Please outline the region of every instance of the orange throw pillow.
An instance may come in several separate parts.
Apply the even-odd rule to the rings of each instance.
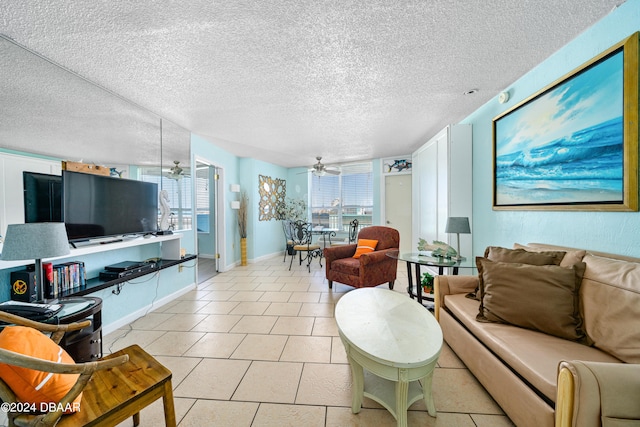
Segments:
[[[0,378],[14,391],[19,401],[27,403],[34,403],[38,409],[45,407],[51,403],[57,404],[68,392],[72,388],[79,376],[78,374],[56,374],[0,363]],[[43,333],[33,328],[20,326],[6,326],[0,334],[0,348],[44,360],[61,363],[71,364],[75,363],[68,353]],[[72,412],[80,407],[81,393],[65,412]]]
[[[378,240],[364,239],[358,239],[356,251],[352,258],[360,258],[361,254],[372,252],[375,250]]]

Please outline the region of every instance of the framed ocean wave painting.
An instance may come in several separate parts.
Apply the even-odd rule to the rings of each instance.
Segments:
[[[637,32],[590,61],[493,119],[494,186],[492,207],[496,210],[567,210],[638,211],[638,68],[639,46]]]

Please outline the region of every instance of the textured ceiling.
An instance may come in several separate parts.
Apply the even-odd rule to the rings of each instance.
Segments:
[[[409,154],[448,123],[460,121],[612,10],[621,0],[353,0],[231,0],[227,1],[197,0],[186,1],[58,0],[25,1],[3,0],[0,4],[0,32],[45,57],[240,156],[248,156],[288,167],[311,165],[319,155],[327,163]],[[463,95],[468,89],[479,89],[474,95]]]

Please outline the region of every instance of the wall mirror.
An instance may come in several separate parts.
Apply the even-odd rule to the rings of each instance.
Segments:
[[[260,197],[259,206],[259,221],[266,221],[280,219],[277,210],[279,206],[284,205],[286,192],[286,180],[275,178],[269,176],[259,175],[259,193]]]
[[[125,99],[94,84],[0,35],[0,91],[3,95],[3,101],[0,105],[0,148],[38,156],[70,161],[78,161],[115,168],[124,178],[152,180],[163,186],[170,185],[178,196],[170,200],[171,210],[175,211],[174,230],[191,228],[190,161],[190,132]],[[169,176],[177,161],[183,173],[176,179]]]

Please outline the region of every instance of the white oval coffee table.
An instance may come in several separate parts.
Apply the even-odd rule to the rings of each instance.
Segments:
[[[398,426],[403,427],[407,426],[407,409],[415,402],[423,397],[430,416],[436,417],[436,412],[431,391],[433,372],[442,348],[443,336],[439,325],[431,313],[418,303],[403,294],[382,288],[362,288],[350,292],[343,296],[336,305],[335,316],[340,336],[345,348],[353,376],[352,413],[358,413],[361,408],[363,395],[384,406],[396,418]]]

